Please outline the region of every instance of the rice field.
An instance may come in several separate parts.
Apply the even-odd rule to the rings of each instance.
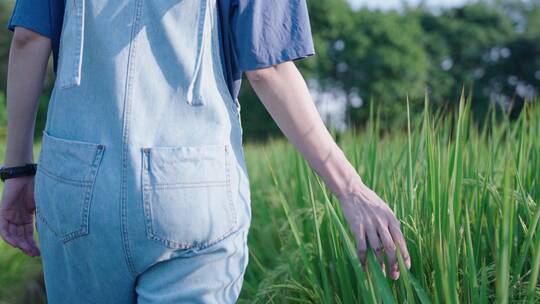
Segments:
[[[470,103],[461,100],[459,108],[447,115],[432,109],[426,99],[423,115],[409,117],[408,128],[383,132],[375,109],[365,130],[353,130],[334,136],[366,183],[388,203],[401,221],[413,265],[408,272],[400,260],[401,278],[397,281],[388,280],[379,269],[371,250],[368,256],[368,272],[364,272],[358,261],[354,242],[336,199],[294,147],[281,137],[264,144],[246,143],[245,148],[251,184],[253,219],[249,237],[250,261],[239,303],[538,303],[540,299],[539,269],[540,265],[540,203],[540,106],[538,102],[529,104],[517,119],[513,120],[490,109],[486,124],[477,128],[471,119]],[[22,291],[31,291],[39,295],[41,269],[38,259],[28,258],[1,242],[0,247],[0,303],[37,303],[37,300],[21,300]]]
[[[426,99],[424,115],[409,119],[408,129],[381,134],[378,116],[373,114],[366,131],[350,132],[339,137],[338,142],[366,183],[388,203],[401,221],[412,260],[412,267],[408,272],[400,262],[401,278],[395,282],[385,278],[377,266],[376,260],[370,249],[368,273],[364,273],[358,262],[354,243],[336,199],[291,145],[281,139],[266,145],[247,147],[248,163],[251,172],[253,221],[250,234],[251,258],[242,295],[243,303],[536,303],[540,301],[538,278],[540,262],[540,203],[540,108],[537,103],[525,109],[517,120],[511,121],[504,115],[499,117],[491,110],[486,124],[481,129],[473,126],[470,113],[470,104],[462,100],[459,109],[442,119],[440,111],[432,111]]]

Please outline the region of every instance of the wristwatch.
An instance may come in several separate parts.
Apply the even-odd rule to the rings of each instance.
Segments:
[[[21,166],[7,167],[3,167],[3,165],[0,169],[0,178],[3,182],[7,179],[23,176],[28,176],[37,174],[36,173],[37,167],[37,163],[28,163],[26,164]]]

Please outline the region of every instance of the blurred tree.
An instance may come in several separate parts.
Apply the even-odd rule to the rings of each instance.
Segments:
[[[425,34],[424,39],[425,49],[429,53],[430,63],[428,86],[431,99],[438,103],[448,103],[456,105],[463,86],[466,92],[472,91],[473,97],[473,110],[478,114],[483,114],[486,110],[492,94],[501,83],[496,80],[502,76],[496,66],[499,60],[509,58],[510,52],[508,45],[514,38],[516,34],[514,24],[508,16],[500,12],[496,6],[481,2],[463,5],[462,7],[446,10],[439,16],[424,10],[419,13],[422,26]]]
[[[424,92],[428,74],[428,56],[424,49],[422,38],[423,33],[418,19],[407,15],[400,14],[395,11],[386,12],[363,9],[354,13],[354,22],[355,30],[344,37],[345,47],[343,51],[335,48],[332,52],[332,57],[337,61],[335,74],[346,91],[358,91],[363,100],[375,100],[381,107],[383,121],[392,121],[399,124],[405,122],[406,97],[410,95],[412,103],[421,103]],[[348,110],[350,119],[357,124],[362,124],[367,118],[369,111],[367,106],[356,108],[349,105]]]
[[[511,107],[513,116],[517,116],[526,101],[531,101],[539,95],[540,83],[540,3],[536,3],[529,1],[507,1],[501,3],[500,10],[510,16],[514,21],[517,34],[506,45],[508,55],[496,61],[493,65],[489,66],[488,74],[494,76],[487,85],[483,86],[484,94],[496,95],[494,99],[503,105]]]

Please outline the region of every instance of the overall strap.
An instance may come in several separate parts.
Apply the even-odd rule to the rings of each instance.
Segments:
[[[84,46],[84,37],[85,9],[86,7],[85,0],[66,0],[66,6],[70,6],[67,17],[70,20],[64,20],[70,22],[69,27],[70,33],[75,43],[75,50],[70,50],[64,47],[64,52],[70,52],[63,55],[62,63],[67,66],[62,69],[63,75],[59,75],[62,88],[66,88],[74,86],[79,86],[81,82],[82,65]],[[201,92],[201,86],[200,81],[202,68],[203,56],[205,49],[207,29],[206,28],[208,16],[209,0],[200,0],[198,11],[199,16],[197,27],[197,45],[194,70],[186,90],[185,100],[190,105],[200,105],[204,104]]]
[[[197,34],[197,49],[195,66],[193,74],[186,92],[186,102],[191,105],[199,105],[205,103],[202,99],[201,92],[201,87],[199,79],[200,77],[204,51],[205,45],[206,25],[208,6],[208,0],[201,0],[200,2],[198,23]]]
[[[65,4],[64,21],[63,30],[61,36],[58,73],[56,78],[59,83],[60,87],[64,89],[75,86],[79,86],[81,82],[82,65],[84,45],[85,0],[67,0]],[[61,42],[67,39],[74,42],[74,46],[72,47],[66,46]]]

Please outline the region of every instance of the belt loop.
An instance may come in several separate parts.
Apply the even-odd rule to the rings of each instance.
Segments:
[[[198,80],[200,76],[201,72],[201,67],[203,59],[204,48],[205,44],[206,23],[207,15],[208,0],[201,0],[199,11],[199,16],[197,34],[197,50],[195,66],[194,72],[186,92],[186,100],[188,104],[193,105],[198,104],[196,105],[205,104],[201,97],[200,89],[200,82],[196,80]],[[196,89],[196,97],[194,92]]]

